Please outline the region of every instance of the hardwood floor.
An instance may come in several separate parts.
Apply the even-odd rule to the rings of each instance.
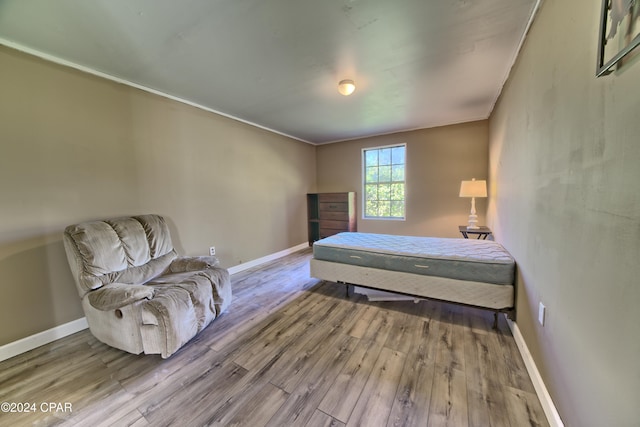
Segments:
[[[45,425],[114,426],[478,426],[544,426],[548,424],[505,320],[501,317],[498,331],[492,330],[492,312],[428,301],[370,302],[358,294],[346,299],[344,286],[308,277],[309,250],[304,250],[277,261],[233,276],[234,301],[230,309],[172,357],[164,361],[158,356],[132,355],[106,346],[93,338],[88,329],[0,363],[0,402],[28,403],[32,412],[0,413],[0,426]]]

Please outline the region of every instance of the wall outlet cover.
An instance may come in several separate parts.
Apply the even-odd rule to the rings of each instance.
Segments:
[[[210,256],[214,256],[216,252],[216,250],[214,246],[212,246],[209,248],[209,252]]]

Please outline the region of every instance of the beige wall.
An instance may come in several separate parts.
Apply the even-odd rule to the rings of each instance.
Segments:
[[[544,1],[498,105],[490,119],[490,176],[492,183],[488,215],[497,237],[516,258],[520,277],[518,283],[517,322],[561,416],[567,426],[637,426],[640,421],[640,262],[640,60],[614,75],[595,78],[597,38],[601,2],[566,1]],[[544,328],[536,322],[539,301],[547,305],[547,318]]]
[[[0,288],[0,345],[5,344],[79,318],[83,315],[62,247],[61,234],[66,225],[85,220],[149,212],[160,213],[168,218],[176,247],[181,253],[190,255],[207,254],[209,246],[215,245],[222,265],[230,267],[306,242],[306,192],[315,191],[315,147],[207,112],[0,47]]]
[[[317,150],[317,172],[318,191],[324,192],[341,191],[353,191],[357,192],[358,231],[379,233],[443,237],[461,237],[457,227],[467,223],[470,209],[470,199],[458,198],[460,182],[471,178],[486,179],[488,172],[488,121],[481,121],[471,123],[419,130],[319,146]],[[407,143],[406,188],[406,221],[388,220],[362,220],[362,171],[361,164],[362,148]],[[476,205],[480,225],[485,222],[486,199],[477,199]]]

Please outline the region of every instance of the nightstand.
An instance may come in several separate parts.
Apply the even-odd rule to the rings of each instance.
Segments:
[[[459,226],[459,230],[465,239],[469,239],[468,235],[477,235],[477,239],[486,240],[488,236],[492,234],[492,232],[489,228],[485,226],[481,226],[477,229],[468,229],[467,226]]]

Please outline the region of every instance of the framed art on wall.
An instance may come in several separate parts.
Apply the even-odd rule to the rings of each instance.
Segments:
[[[640,44],[640,0],[602,0],[602,10],[599,35],[598,58],[596,72],[597,77],[607,75],[614,71],[617,65],[630,55],[638,55],[634,51]]]

